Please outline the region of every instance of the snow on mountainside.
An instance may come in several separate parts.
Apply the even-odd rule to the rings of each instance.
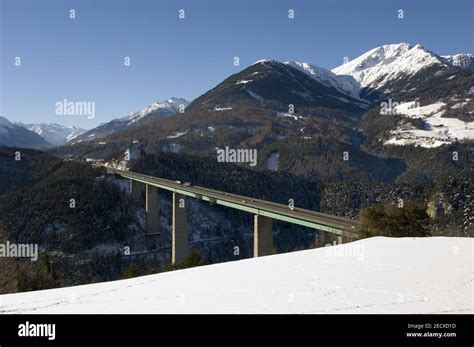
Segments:
[[[338,75],[350,75],[364,87],[368,87],[378,89],[382,89],[387,82],[398,78],[404,75],[412,75],[425,68],[434,65],[442,66],[446,64],[442,58],[427,50],[419,44],[413,46],[406,43],[394,44],[384,45],[373,49],[350,61],[340,66],[333,69],[332,72]]]
[[[74,126],[66,126],[54,123],[48,124],[44,123],[34,124],[24,124],[20,122],[17,124],[26,128],[27,129],[36,133],[45,139],[46,141],[55,146],[62,145],[73,139],[86,131],[87,130]]]
[[[12,314],[25,313],[45,314],[96,313],[346,313],[425,313],[473,313],[473,238],[440,237],[420,238],[396,238],[376,237],[341,245],[224,263],[117,281],[65,288],[14,294],[0,296],[0,313]]]
[[[337,75],[331,71],[324,68],[307,63],[303,62],[293,61],[288,61],[284,63],[290,65],[295,68],[306,73],[319,82],[331,87],[331,86],[336,88],[341,92],[351,96],[356,99],[360,98],[359,94],[360,90],[360,84],[351,76],[342,75],[342,76]]]
[[[415,102],[410,102],[395,106],[391,112],[402,115],[407,118],[421,118],[424,122],[424,129],[419,129],[408,123],[401,126],[391,132],[392,137],[383,143],[386,145],[413,145],[427,148],[440,146],[444,144],[449,144],[458,140],[474,140],[474,122],[465,122],[455,118],[447,118],[442,116],[447,111],[443,110],[447,104],[440,102],[424,106],[415,107]]]
[[[7,119],[0,116],[0,145],[10,146],[14,147],[35,148],[46,147],[50,145],[47,141],[37,134],[21,126],[12,123]]]
[[[77,143],[99,139],[107,136],[113,133],[126,129],[128,127],[147,123],[157,119],[163,118],[180,111],[181,107],[186,107],[190,104],[188,101],[182,98],[172,97],[162,102],[157,102],[149,105],[137,112],[135,112],[123,117],[114,119],[106,123],[103,123],[96,127],[78,136],[71,142],[72,144]]]

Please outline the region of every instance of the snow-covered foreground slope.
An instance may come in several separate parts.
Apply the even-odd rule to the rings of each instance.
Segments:
[[[337,246],[219,264],[119,281],[59,289],[0,296],[0,312],[5,313],[473,313],[473,239],[440,237],[432,238],[405,238],[395,239],[378,237]]]

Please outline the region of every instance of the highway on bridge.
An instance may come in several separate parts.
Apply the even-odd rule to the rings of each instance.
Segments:
[[[206,188],[197,186],[188,185],[181,182],[164,179],[138,173],[107,167],[108,172],[116,174],[128,179],[136,181],[200,200],[207,201],[212,204],[221,205],[262,216],[336,234],[344,237],[348,239],[357,239],[359,226],[359,222],[345,218],[308,210],[296,207],[292,210],[289,206],[245,196],[238,195]]]

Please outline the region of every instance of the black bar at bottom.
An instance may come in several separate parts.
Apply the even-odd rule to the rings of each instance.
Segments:
[[[467,315],[0,315],[0,347],[31,345],[36,346],[61,346],[78,345],[111,346],[128,344],[132,346],[152,345],[191,342],[198,344],[223,346],[237,344],[244,346],[262,343],[266,346],[273,342],[280,345],[286,341],[294,341],[297,346],[303,341],[311,342],[314,346],[351,344],[388,346],[389,345],[408,345],[473,346],[473,315]],[[47,336],[18,336],[40,334]],[[54,340],[52,325],[43,324],[54,324]]]

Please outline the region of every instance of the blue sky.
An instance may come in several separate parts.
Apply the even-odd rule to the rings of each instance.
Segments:
[[[383,44],[404,42],[419,43],[440,55],[473,51],[473,2],[469,0],[420,0],[398,1],[394,0],[258,1],[209,0],[173,1],[115,1],[99,0],[93,1],[1,0],[1,93],[0,115],[13,121],[36,122],[53,122],[90,128],[102,122],[134,112],[148,104],[174,96],[194,99],[230,75],[263,58],[304,61],[328,68],[340,65],[345,55],[351,59],[370,49]],[[65,98],[74,101],[95,101],[96,115],[93,120],[84,116],[59,116],[55,114],[55,103]],[[131,57],[131,66],[125,67],[122,62],[125,56]],[[76,20],[69,20],[69,11],[72,7],[76,12]],[[14,67],[14,60],[18,55],[23,61],[20,67]],[[404,9],[405,19],[397,19],[398,8]],[[184,9],[186,18],[181,21],[178,17],[178,9]],[[295,9],[295,19],[288,20],[288,9]],[[233,56],[240,57],[240,68],[233,65]]]

